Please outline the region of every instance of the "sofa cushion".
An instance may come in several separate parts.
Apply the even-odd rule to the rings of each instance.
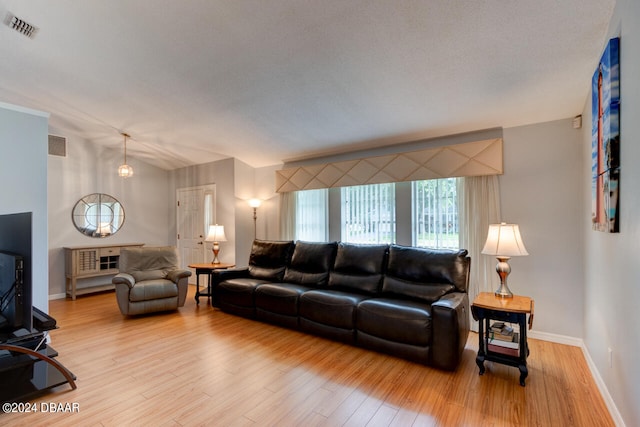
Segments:
[[[342,243],[338,244],[336,257],[333,268],[330,273],[329,283],[329,287],[348,291],[353,290],[364,293],[370,294],[374,294],[378,292],[380,288],[389,245],[373,245]]]
[[[429,303],[435,301],[447,293],[456,290],[466,292],[468,284],[468,274],[470,262],[466,250],[455,250],[420,248],[391,245],[389,251],[389,260],[382,288],[383,295],[413,299],[419,299]]]
[[[176,247],[170,246],[164,247],[139,247],[123,248],[120,250],[119,265],[119,271],[129,273],[137,281],[160,279],[166,278],[167,272],[178,268],[179,264],[178,259],[178,255]]]
[[[355,326],[356,308],[359,303],[369,297],[364,295],[332,290],[313,290],[304,293],[300,296],[299,305],[299,314],[301,318],[305,318],[321,324],[344,329],[355,330]]]
[[[329,271],[334,261],[337,246],[337,242],[322,243],[297,241],[295,246],[291,260],[285,271],[284,282],[301,284],[316,287],[324,287],[328,284]]]
[[[431,320],[430,305],[423,303],[406,300],[397,300],[386,298],[366,299],[358,304],[356,319],[357,330],[382,339],[411,345],[426,346],[431,345]]]
[[[264,280],[251,278],[236,278],[221,282],[216,287],[215,299],[222,300],[227,303],[232,305],[244,307],[254,307],[254,291],[259,285],[270,282]]]
[[[151,280],[163,279],[167,278],[167,271],[163,270],[147,270],[143,271],[133,271],[129,274],[134,278],[136,282]]]
[[[156,280],[148,280],[136,283],[131,289],[129,293],[129,301],[134,302],[145,301],[173,297],[178,297],[178,286],[172,281],[164,279],[158,279]]]
[[[307,286],[288,283],[268,283],[258,286],[255,292],[255,304],[256,308],[275,313],[291,316],[298,316],[298,300],[301,294],[311,289]]]
[[[294,245],[293,241],[271,241],[255,240],[253,243],[248,265],[249,273],[253,278],[277,282],[282,281],[286,266],[291,256]]]

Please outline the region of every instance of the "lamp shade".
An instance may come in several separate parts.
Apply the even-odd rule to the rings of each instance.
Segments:
[[[261,203],[261,200],[259,199],[249,199],[248,202],[249,206],[253,208],[257,208],[260,207]]]
[[[208,231],[207,235],[205,240],[213,242],[225,242],[227,241],[224,230],[224,226],[216,224],[214,225],[210,225]]]
[[[501,224],[490,224],[486,242],[482,250],[482,254],[503,256],[507,257],[518,256],[524,256],[529,255],[524,245],[520,233],[518,224],[499,223]]]
[[[120,177],[127,178],[133,176],[133,169],[130,165],[124,164],[123,164],[119,166],[118,170],[118,174]]]

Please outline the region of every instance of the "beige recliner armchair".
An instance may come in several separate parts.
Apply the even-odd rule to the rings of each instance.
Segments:
[[[178,252],[174,246],[161,247],[122,248],[120,252],[119,265],[119,273],[111,280],[115,287],[118,305],[123,315],[134,315],[152,312],[174,310],[185,305],[188,285],[188,279],[192,271],[179,269]]]

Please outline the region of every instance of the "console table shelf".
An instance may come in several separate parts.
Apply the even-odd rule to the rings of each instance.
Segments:
[[[129,243],[131,244],[81,246],[65,247],[66,293],[74,301],[77,295],[113,289],[113,285],[109,284],[101,284],[79,289],[77,287],[77,280],[118,274],[120,250],[127,247],[142,247],[144,243]]]

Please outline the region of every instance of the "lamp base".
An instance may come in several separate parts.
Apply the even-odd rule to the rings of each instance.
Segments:
[[[500,278],[500,286],[495,292],[495,297],[506,298],[513,298],[513,294],[510,290],[507,285],[507,278],[511,270],[510,266],[508,263],[509,257],[497,257],[498,261],[496,266],[496,270]]]
[[[494,293],[496,297],[505,298],[513,298],[513,294],[506,285],[504,286],[501,285]]]
[[[213,248],[212,249],[214,257],[213,258],[212,264],[220,264],[220,260],[218,259],[218,255],[220,250],[218,242],[214,242],[213,244]]]

